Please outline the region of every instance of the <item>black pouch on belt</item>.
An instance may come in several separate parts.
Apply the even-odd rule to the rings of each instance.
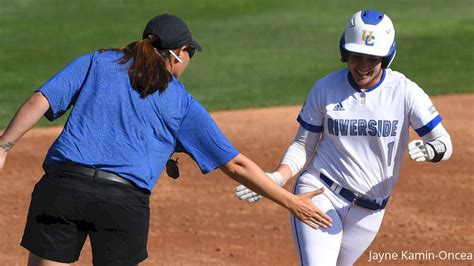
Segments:
[[[180,176],[179,172],[178,163],[179,156],[176,160],[174,160],[170,157],[167,162],[166,165],[166,172],[168,176],[174,179],[176,179]]]

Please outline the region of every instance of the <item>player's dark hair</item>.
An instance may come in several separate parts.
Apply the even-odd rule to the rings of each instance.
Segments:
[[[165,59],[170,56],[168,51],[159,50],[154,47],[160,47],[160,41],[158,36],[150,34],[145,38],[139,41],[133,42],[118,50],[122,51],[124,54],[119,61],[120,64],[125,64],[133,59],[129,67],[128,72],[132,87],[140,93],[141,97],[145,97],[157,91],[163,92],[173,77],[166,67]]]

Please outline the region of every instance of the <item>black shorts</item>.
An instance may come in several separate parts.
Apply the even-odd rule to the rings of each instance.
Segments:
[[[78,260],[79,255],[88,234],[91,243],[94,265],[135,265],[147,258],[147,242],[149,223],[149,198],[150,194],[135,188],[113,181],[81,177],[74,174],[46,174],[36,185],[33,191],[26,226],[21,245],[35,255],[49,260],[66,263],[71,263]]]

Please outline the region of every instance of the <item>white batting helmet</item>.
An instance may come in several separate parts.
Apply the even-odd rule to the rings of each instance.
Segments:
[[[393,60],[396,53],[395,32],[392,22],[388,16],[376,10],[362,10],[353,15],[345,27],[344,32],[340,40],[340,45],[341,61],[347,62],[349,53],[352,52],[382,57],[382,67],[387,69]]]

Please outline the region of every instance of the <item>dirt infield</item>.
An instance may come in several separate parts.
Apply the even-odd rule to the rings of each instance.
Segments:
[[[288,212],[267,200],[252,205],[237,200],[233,194],[236,183],[219,171],[204,176],[188,156],[180,155],[181,177],[177,180],[162,176],[152,195],[151,210],[151,220],[148,249],[149,257],[142,265],[298,265],[298,260],[291,235]],[[450,161],[438,164],[414,163],[405,156],[401,176],[387,209],[382,227],[376,239],[356,265],[474,265],[474,260],[461,260],[462,253],[474,253],[474,226],[472,222],[474,202],[474,140],[474,94],[453,96],[433,97],[434,102],[444,119],[443,123],[451,135],[454,147],[454,153]],[[42,174],[41,163],[49,146],[60,131],[60,128],[32,130],[20,141],[12,152],[0,177],[0,265],[25,265],[27,252],[19,246],[24,226],[31,193],[34,185]],[[212,113],[212,115],[224,132],[240,151],[256,161],[264,169],[274,169],[298,127],[295,120],[300,107],[283,107],[264,109]],[[399,258],[381,262],[369,262],[369,252],[388,252],[397,254]],[[87,242],[77,265],[91,265],[90,247]],[[293,180],[284,187],[290,189],[293,184]]]

